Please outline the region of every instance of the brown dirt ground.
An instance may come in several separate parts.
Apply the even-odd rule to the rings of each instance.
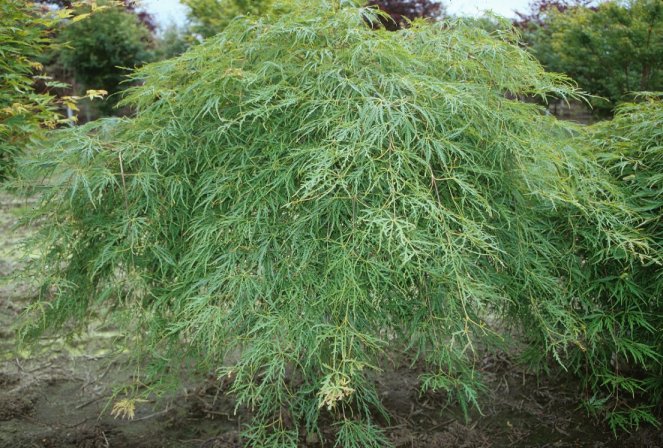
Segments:
[[[168,447],[225,448],[242,446],[239,433],[248,416],[244,411],[234,415],[232,398],[224,394],[225,385],[210,377],[189,388],[182,388],[172,396],[158,403],[142,403],[137,407],[135,419],[131,421],[115,419],[109,415],[109,403],[115,386],[130,379],[131,373],[123,356],[112,351],[112,332],[97,327],[90,335],[67,342],[46,338],[32,353],[16,352],[11,327],[31,296],[30,288],[7,279],[17,266],[18,241],[23,235],[13,227],[23,205],[7,194],[0,196],[0,448],[145,448]],[[513,363],[507,355],[485,355],[480,369],[489,387],[481,413],[475,412],[467,422],[457,405],[449,404],[443,394],[419,394],[416,368],[395,365],[377,379],[381,396],[392,417],[385,425],[387,433],[397,448],[571,447],[616,448],[663,447],[663,431],[648,427],[615,438],[605,424],[589,418],[577,407],[577,382],[565,374],[542,378],[527,372]],[[333,447],[333,442],[321,444],[315,436],[303,437],[301,447]],[[331,429],[323,429],[323,435],[331,435]]]

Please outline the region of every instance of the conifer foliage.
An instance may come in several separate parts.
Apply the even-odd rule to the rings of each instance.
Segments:
[[[32,175],[50,178],[34,217],[44,223],[34,243],[43,255],[29,267],[45,286],[24,333],[31,336],[64,323],[84,322],[103,308],[116,312],[139,349],[155,357],[154,371],[168,373],[186,356],[230,379],[236,401],[252,410],[254,418],[245,435],[247,446],[294,447],[304,432],[317,432],[319,418],[335,420],[339,447],[385,447],[376,416],[384,413],[373,383],[385,353],[407,350],[428,366],[421,388],[445,391],[464,406],[477,403],[481,383],[474,368],[478,345],[497,346],[507,337],[495,324],[504,315],[512,322],[525,321],[526,336],[558,359],[568,347],[582,343],[582,326],[568,292],[577,286],[567,284],[582,264],[574,244],[577,225],[592,229],[599,243],[631,252],[640,242],[622,227],[630,220],[604,170],[588,155],[573,146],[574,127],[546,115],[540,107],[512,99],[518,95],[571,96],[577,94],[564,77],[547,73],[507,34],[494,35],[462,23],[419,23],[395,33],[370,29],[365,16],[372,11],[322,2],[306,10],[267,19],[243,18],[233,21],[224,32],[176,58],[139,68],[125,101],[137,110],[135,118],[101,120],[63,134],[24,166]]]

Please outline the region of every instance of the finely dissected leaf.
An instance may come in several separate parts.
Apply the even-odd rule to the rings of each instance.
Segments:
[[[588,265],[584,272],[587,294],[582,297],[584,309],[590,310],[583,317],[587,330],[587,341],[591,350],[578,356],[573,360],[587,387],[591,388],[595,398],[591,410],[606,412],[608,421],[613,429],[629,429],[643,422],[657,423],[653,412],[663,396],[663,304],[660,300],[663,296],[663,227],[661,220],[663,209],[663,106],[660,94],[642,94],[638,104],[621,104],[613,120],[597,124],[590,128],[590,142],[601,163],[610,170],[615,179],[623,188],[631,208],[638,211],[640,232],[650,239],[652,257],[633,257],[624,252],[611,250]],[[589,251],[599,253],[591,235],[581,243]]]

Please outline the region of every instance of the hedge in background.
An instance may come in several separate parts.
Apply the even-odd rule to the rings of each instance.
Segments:
[[[583,326],[572,294],[584,285],[571,283],[583,265],[575,234],[591,228],[591,244],[637,253],[645,243],[630,227],[634,221],[607,172],[585,151],[576,149],[573,137],[580,129],[546,115],[542,108],[513,99],[521,95],[576,95],[566,78],[545,72],[507,33],[492,34],[462,23],[416,23],[396,33],[368,28],[370,10],[339,7],[322,2],[297,13],[262,19],[243,18],[232,22],[225,31],[179,57],[142,68],[133,76],[144,83],[131,89],[125,102],[138,111],[132,119],[104,119],[64,134],[25,166],[34,175],[50,178],[34,217],[44,223],[35,244],[42,255],[29,269],[44,285],[24,334],[33,335],[67,323],[85,323],[101,310],[113,310],[138,351],[152,356],[154,376],[142,380],[154,387],[186,357],[231,379],[236,402],[253,410],[254,419],[244,435],[249,446],[294,447],[305,432],[316,432],[321,416],[336,422],[339,447],[386,447],[374,417],[385,413],[373,383],[386,353],[405,350],[428,365],[421,388],[446,391],[465,407],[477,403],[482,383],[474,367],[480,348],[506,346],[507,326],[519,328],[538,350],[561,360],[568,348],[584,344]]]

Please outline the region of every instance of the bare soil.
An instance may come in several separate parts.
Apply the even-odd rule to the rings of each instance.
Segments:
[[[242,447],[240,432],[249,417],[245,411],[234,412],[234,401],[225,392],[227,385],[210,375],[158,402],[139,403],[134,420],[115,419],[109,414],[114,387],[131,379],[132,372],[124,356],[113,348],[113,331],[103,327],[93,328],[89,334],[69,341],[45,339],[31,352],[16,351],[12,326],[33,295],[30,286],[8,278],[18,267],[19,241],[26,231],[14,229],[18,214],[27,205],[4,193],[0,198],[0,448],[105,448],[109,447],[130,448],[181,447],[212,448]],[[482,361],[481,372],[489,387],[481,412],[474,412],[467,421],[458,406],[448,402],[444,394],[419,394],[417,369],[396,363],[377,379],[382,399],[393,417],[387,422],[382,422],[395,446],[424,448],[451,447],[475,448],[492,447],[523,447],[663,448],[663,431],[650,427],[615,437],[604,423],[588,417],[579,407],[577,400],[578,385],[574,379],[562,372],[546,377],[538,377],[515,364],[508,355],[486,355]],[[302,435],[301,447],[333,447],[333,428],[324,428],[322,440],[316,435]]]

